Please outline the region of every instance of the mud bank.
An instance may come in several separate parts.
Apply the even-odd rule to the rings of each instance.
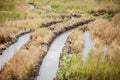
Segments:
[[[68,21],[72,18],[70,17],[67,18],[69,19],[55,21],[52,21],[48,23],[44,24],[41,25],[41,27],[45,28],[56,24],[59,23],[66,22],[64,21]]]

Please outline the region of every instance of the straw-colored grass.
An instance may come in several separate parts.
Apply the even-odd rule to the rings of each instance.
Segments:
[[[118,0],[119,1],[111,0],[112,1],[106,0],[83,0],[85,1],[81,0],[73,0],[75,1],[69,0],[58,0],[60,1],[52,0],[40,0],[42,1],[36,0],[31,0],[33,1],[28,1],[34,3],[37,7],[41,8],[50,9],[46,7],[48,6],[46,5],[50,4],[52,8],[53,12],[54,10],[57,11],[62,10],[62,11],[70,9],[70,10],[84,12],[92,11],[103,10],[112,11],[110,10],[114,11],[118,11],[120,9],[118,7],[119,5],[115,3],[119,3],[120,1]]]
[[[118,13],[119,11],[119,0],[87,0],[55,0],[1,0],[0,3],[0,48],[4,46],[3,43],[5,44],[6,43],[12,39],[13,39],[13,35],[12,37],[11,34],[17,35],[20,31],[24,31],[30,29],[34,29],[35,31],[31,33],[32,37],[32,40],[27,44],[18,52],[13,57],[5,66],[1,73],[0,74],[0,80],[30,80],[32,75],[33,77],[34,75],[34,69],[38,63],[36,62],[42,61],[42,57],[48,49],[48,47],[43,43],[49,43],[55,35],[54,32],[58,32],[62,30],[66,27],[69,27],[69,25],[91,18],[96,18],[94,17],[85,12],[96,11],[100,11],[105,10],[109,12],[109,11],[113,11],[114,13]],[[83,33],[79,30],[75,30],[71,36],[69,38],[70,43],[69,46],[72,51],[73,55],[71,59],[67,57],[66,56],[62,57],[63,63],[59,65],[62,65],[61,71],[59,72],[59,76],[60,80],[77,80],[81,79],[86,80],[119,80],[120,78],[119,74],[120,72],[120,68],[119,70],[120,64],[120,53],[119,55],[120,47],[120,14],[118,14],[113,17],[111,21],[109,21],[102,19],[97,19],[92,23],[88,25],[89,28],[91,32],[92,38],[94,42],[94,49],[90,51],[90,56],[86,65],[83,65],[83,60],[82,62],[80,54],[81,55],[84,43],[83,37],[82,35]],[[84,12],[86,13],[82,15],[86,17],[78,19],[66,21],[44,28],[40,25],[46,24],[49,22],[53,21],[64,20],[69,19],[71,15],[75,13],[80,14],[80,12]],[[39,8],[45,9],[52,12],[47,12],[47,13],[36,10],[31,10],[28,3],[34,3],[38,9]],[[103,56],[103,49],[104,45],[108,45],[110,47],[106,55],[106,57],[104,60]],[[48,8],[48,4],[50,4],[52,8]],[[104,15],[105,17],[109,17],[109,15]],[[67,54],[66,50],[64,52]]]
[[[23,47],[22,48],[20,51],[15,54],[9,62],[7,62],[4,68],[1,72],[0,75],[0,79],[3,80],[14,80],[12,79],[21,80],[30,80],[32,75],[34,77],[35,72],[34,71],[37,65],[38,67],[39,63],[37,62],[41,62],[48,49],[49,45],[48,47],[49,44],[53,39],[56,35],[53,33],[55,32],[59,33],[55,30],[62,31],[65,27],[69,27],[69,25],[76,23],[71,20],[69,24],[65,22],[56,24],[54,26],[59,28],[52,30],[48,29],[50,28],[45,28],[39,27],[41,28],[35,29],[35,31],[31,33],[32,37],[32,38],[30,42]],[[65,25],[62,25],[63,24]],[[6,76],[8,77],[5,77]]]
[[[81,52],[84,46],[84,40],[83,33],[79,30],[77,29],[74,31],[73,32],[69,38],[68,41],[70,44],[71,47],[72,45],[71,50],[72,50],[76,52]],[[76,36],[77,36],[77,37],[76,38]]]
[[[45,47],[40,46],[41,43],[48,33],[51,34],[50,33],[49,29],[46,33],[46,29],[38,29],[37,31],[33,32],[34,37],[32,38],[31,42],[23,47],[18,53],[14,55],[12,59],[6,64],[3,71],[1,72],[0,77],[1,80],[11,80],[15,79],[20,80],[28,80],[32,78],[29,76],[33,75],[35,66],[39,63],[36,63],[40,61],[38,60],[41,60],[44,52],[45,51],[48,49]],[[50,36],[52,35],[48,35]]]
[[[120,24],[119,23],[120,21],[118,20],[119,18],[119,14],[117,15],[114,17],[113,17],[112,21],[108,21],[103,19],[98,19],[94,22],[92,22],[89,26],[91,31],[94,38],[98,37],[103,40],[106,44],[110,44],[115,41],[117,41],[119,45],[119,41],[120,37],[119,38],[120,32],[119,34],[120,30],[120,26],[119,28]]]
[[[120,18],[120,14],[118,13],[109,21],[104,19],[98,18],[96,18],[96,20],[87,25],[91,33],[93,42],[94,42],[94,48],[89,52],[89,56],[87,62],[85,63],[82,58],[83,58],[82,52],[83,50],[82,48],[85,47],[81,45],[84,45],[80,43],[83,41],[79,40],[80,42],[77,42],[77,47],[72,44],[75,44],[77,40],[78,41],[79,37],[75,35],[80,31],[76,30],[70,36],[67,43],[66,42],[66,46],[63,51],[62,54],[60,62],[60,68],[58,72],[57,77],[55,80],[119,80],[120,78],[119,73],[120,75],[120,68],[119,70],[120,64],[120,51],[120,41],[119,43],[120,37]],[[72,51],[72,57],[69,57],[70,53],[68,52]],[[106,50],[104,49],[107,48]],[[80,46],[81,48],[79,48]]]
[[[76,30],[70,36],[67,43],[66,42],[66,46],[63,50],[60,62],[60,68],[57,75],[57,79],[56,77],[55,80],[119,80],[120,78],[119,74],[120,72],[120,68],[119,70],[120,64],[120,54],[119,50],[120,50],[119,38],[120,40],[119,33],[120,28],[118,26],[120,21],[116,22],[115,20],[119,20],[118,16],[117,14],[112,20],[111,22],[110,22],[106,20],[101,19],[97,19],[97,20],[89,24],[88,27],[89,28],[92,35],[92,38],[94,43],[94,47],[89,53],[88,59],[86,63],[83,61],[83,57],[82,53],[83,49],[83,45],[84,43],[81,44],[82,41],[80,40],[78,41],[79,38],[80,39],[78,36],[75,35],[80,31]],[[77,40],[77,46],[77,47],[73,45],[74,43],[75,45]],[[104,50],[107,46],[107,50],[105,52]],[[73,55],[69,57],[70,54],[72,54]],[[112,23],[118,23],[118,24],[114,24]],[[78,35],[81,36],[81,35],[82,34]],[[72,51],[71,52],[71,53],[68,52]]]

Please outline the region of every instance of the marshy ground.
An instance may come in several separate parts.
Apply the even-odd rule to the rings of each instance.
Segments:
[[[38,74],[40,65],[41,65],[42,61],[54,39],[61,34],[69,30],[73,30],[72,31],[66,42],[64,47],[61,53],[59,67],[55,80],[120,80],[120,5],[120,0],[84,0],[57,0],[59,1],[53,0],[1,0],[0,3],[0,56],[3,55],[3,51],[7,49],[9,46],[17,41],[19,37],[27,33],[29,33],[31,37],[29,42],[22,46],[22,48],[18,51],[14,55],[9,61],[5,63],[5,65],[0,72],[0,80],[34,80]],[[83,53],[85,54],[84,50],[85,44],[89,46],[88,40],[86,40],[85,35],[92,41],[93,45],[87,52],[87,57],[83,58],[84,57]],[[2,61],[0,61],[1,66]]]

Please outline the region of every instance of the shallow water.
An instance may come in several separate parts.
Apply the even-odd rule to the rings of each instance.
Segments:
[[[30,9],[35,9],[35,6],[33,4],[29,4]]]
[[[86,62],[89,56],[89,52],[94,46],[93,42],[91,38],[90,32],[89,31],[85,31],[87,32],[84,32],[84,40],[85,40],[83,52],[83,61]]]
[[[103,52],[104,60],[106,56],[108,51],[108,46],[106,44],[103,48]]]
[[[3,52],[1,56],[0,54],[0,72],[3,67],[4,67],[5,63],[9,61],[14,55],[19,49],[20,51],[20,48],[30,40],[30,34],[28,34],[30,33],[26,34],[18,38],[18,41],[10,46],[4,51]]]
[[[56,78],[56,73],[58,69],[59,62],[60,54],[63,48],[68,37],[70,33],[71,32],[66,32],[68,33],[65,33],[56,38],[50,47],[50,48],[47,54],[44,58],[40,68],[39,75],[37,78],[37,80],[53,80],[54,78],[55,76]]]

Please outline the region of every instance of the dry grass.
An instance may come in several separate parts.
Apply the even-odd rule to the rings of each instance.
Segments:
[[[0,27],[0,45],[8,42],[15,38],[15,34],[14,36],[10,33],[13,33],[18,30],[15,28],[11,29],[10,27]]]
[[[81,22],[87,20],[89,20],[89,18],[85,17],[80,17],[82,18],[78,18],[73,20],[66,21],[65,23],[53,25],[54,26],[50,26],[50,28],[56,32],[57,32],[64,28],[65,27],[71,27],[68,25],[77,23],[81,21]]]
[[[1,23],[0,22],[0,26],[8,27],[4,29],[6,29],[12,26],[13,31],[11,30],[7,32],[11,32],[9,33],[8,33],[9,35],[12,31],[13,33],[16,32],[17,32],[22,29],[26,30],[24,29],[34,28],[39,27],[37,26],[41,24],[41,20],[43,22],[49,21],[49,17],[51,19],[58,19],[69,17],[73,12],[75,8],[75,10],[77,9],[85,11],[84,8],[90,10],[96,8],[96,9],[103,8],[100,6],[103,6],[104,9],[108,9],[109,7],[109,9],[114,8],[112,9],[117,9],[118,5],[117,5],[113,2],[106,2],[106,4],[104,4],[105,2],[100,1],[100,4],[98,5],[97,6],[98,2],[99,1],[93,1],[95,0],[89,1],[85,0],[87,1],[75,0],[74,2],[70,0],[71,1],[66,1],[62,0],[58,1],[57,2],[53,0],[54,1],[43,0],[45,1],[40,2],[37,0],[25,0],[27,1],[23,0],[14,1],[8,0],[10,1],[6,4],[4,3],[6,2],[2,0],[1,3],[2,5],[7,5],[6,7],[2,7],[0,10],[5,10],[12,11],[14,10],[16,12],[21,13],[24,15],[19,15],[17,19],[18,19],[17,21],[13,19],[11,22],[11,20],[9,21],[5,21]],[[42,8],[42,6],[45,7],[47,7],[48,2],[52,7],[53,5],[53,8],[56,8],[55,5],[60,7],[63,6],[64,6],[65,10],[63,13],[56,12],[55,14],[55,12],[43,13],[39,14],[34,11],[30,10],[29,6],[28,5],[29,2],[31,2],[35,3],[36,6]],[[68,9],[73,9],[73,11],[72,11]],[[18,16],[12,16],[16,18]],[[9,17],[10,16],[6,16],[5,18]],[[9,8],[8,8],[9,6],[13,6]],[[44,17],[44,21],[43,19]],[[3,32],[2,34],[4,34]],[[91,5],[92,4],[94,5]]]
[[[97,19],[97,20],[89,25],[92,33],[93,37],[98,37],[102,39],[102,41],[103,39],[105,43],[108,44],[113,43],[111,42],[117,39],[118,40],[120,39],[119,35],[120,35],[119,31],[120,33],[120,28],[116,26],[119,26],[119,22],[118,24],[113,24],[111,23],[116,23],[114,20],[110,22],[102,19]],[[117,23],[119,21],[118,19]]]
[[[3,22],[0,22],[0,28],[1,34],[0,32],[2,42],[1,40],[0,42],[1,42],[0,44],[5,43],[11,39],[8,39],[12,36],[9,34],[13,33],[12,34],[14,33],[14,37],[16,35],[21,31],[27,30],[30,29],[36,29],[40,27],[43,23],[46,24],[48,22],[62,19],[62,16],[66,16],[64,18],[69,15],[65,15],[63,12],[62,14],[56,13],[51,12],[49,13],[38,14],[36,11],[32,11],[29,7],[27,2],[24,0],[20,0],[16,1],[13,1],[13,3],[11,3],[11,0],[9,4],[10,5],[6,4],[7,6],[15,4],[14,5],[13,7],[15,8],[12,8],[13,10],[9,9],[10,13],[11,12],[14,10],[15,12],[22,13],[24,14],[24,19],[19,18],[16,20],[17,19],[13,20],[15,19],[11,20],[7,20],[10,16],[10,19],[12,15],[14,18],[15,14],[13,14],[9,16],[4,17],[4,15],[1,16],[5,18]],[[5,3],[5,1],[2,1],[1,4]],[[5,14],[7,13],[8,15],[8,12],[4,12]],[[7,10],[7,9],[8,8],[4,9]],[[4,6],[3,8],[5,8]],[[1,10],[3,10],[2,8]],[[12,26],[12,30],[11,28]]]
[[[31,2],[35,3],[36,6],[44,9],[48,9],[47,4],[48,4],[48,0],[41,0],[44,2],[39,2],[36,0],[22,0],[14,1],[13,4],[11,3],[13,1],[9,0],[10,2],[10,7],[11,5],[11,4],[15,6],[11,7],[6,8],[0,8],[0,10],[13,10],[16,12],[20,13],[20,12],[24,14],[24,18],[23,16],[18,17],[17,19],[13,19],[9,21],[5,19],[7,21],[1,22],[0,23],[0,38],[3,42],[0,43],[4,43],[10,40],[11,38],[10,34],[12,33],[16,34],[20,32],[18,31],[29,29],[35,29],[35,30],[32,34],[32,40],[27,44],[16,54],[14,56],[5,66],[3,70],[0,74],[0,80],[29,80],[31,75],[32,77],[34,74],[34,69],[38,61],[42,61],[42,56],[44,55],[48,48],[47,46],[43,46],[40,44],[45,43],[49,43],[55,35],[53,32],[58,32],[65,28],[65,27],[69,27],[68,25],[74,24],[74,23],[88,19],[89,18],[84,18],[67,21],[65,22],[50,26],[49,28],[40,28],[40,24],[41,25],[54,20],[59,20],[68,18],[70,15],[77,11],[81,11],[85,12],[93,10],[105,9],[108,10],[118,11],[118,5],[117,5],[113,2],[101,2],[101,0],[99,5],[98,1],[92,0],[91,1],[85,0],[86,1],[78,0],[74,0],[74,2],[71,0],[68,1],[66,0],[53,1],[49,2],[53,9],[53,12],[52,12],[44,13],[40,12],[39,14],[36,10],[30,10],[27,3]],[[107,56],[106,61],[107,61],[113,64],[115,61],[115,65],[119,65],[119,61],[120,61],[119,57],[120,43],[120,36],[119,38],[120,32],[120,21],[120,16],[119,14],[114,17],[113,17],[111,22],[102,19],[98,19],[94,22],[89,25],[95,44],[95,50],[91,51],[95,54],[92,57],[97,56],[96,53],[100,53],[101,56],[102,52],[102,48],[104,44],[105,43],[109,44],[111,48],[108,52],[109,53]],[[74,51],[79,53],[83,47],[83,38],[82,34],[83,33],[78,30],[76,30],[70,37],[69,39],[71,43],[71,47]],[[63,12],[62,13],[58,12],[54,12],[55,11],[60,11],[58,10],[63,10]],[[1,47],[4,44],[0,44]]]
[[[83,79],[88,80],[119,80],[120,78],[119,74],[120,72],[120,68],[119,70],[120,64],[120,51],[120,43],[119,45],[120,35],[119,37],[120,33],[120,14],[118,14],[114,16],[111,21],[108,21],[104,19],[98,18],[94,21],[87,25],[91,33],[94,44],[94,48],[89,52],[89,57],[87,62],[85,63],[83,62],[81,53],[82,53],[82,39],[80,40],[78,42],[78,39],[81,39],[77,36],[79,35],[75,36],[79,31],[77,30],[73,31],[75,32],[71,34],[69,38],[65,48],[64,49],[62,53],[60,64],[60,69],[58,72],[57,78],[54,80],[79,80]],[[71,51],[72,49],[72,57],[69,57],[69,51]],[[105,51],[104,52],[106,46],[107,50]]]
[[[78,28],[77,30],[74,30],[69,37],[68,41],[70,44],[71,50],[73,50],[75,52],[81,52],[83,48],[84,44],[84,39],[82,31],[81,32]]]
[[[39,63],[35,63],[40,60],[43,52],[41,52],[43,48],[39,47],[39,48],[35,46],[31,46],[28,50],[24,49],[20,50],[10,61],[10,62],[7,63],[3,72],[1,73],[0,78],[2,80],[14,80],[12,79],[21,80],[28,80],[28,77],[30,80],[30,75],[32,75],[34,71],[33,67],[34,68],[36,64],[37,64]],[[33,61],[37,61],[35,62]]]
[[[109,49],[107,53],[107,57],[108,61],[107,59],[108,62],[112,62],[112,64],[117,63],[116,65],[120,65],[119,63],[120,59],[119,60],[120,55],[120,51],[119,53],[120,47],[120,41],[119,43],[120,39],[120,35],[119,37],[120,33],[120,19],[119,21],[120,17],[120,14],[118,14],[114,16],[111,21],[107,21],[102,19],[98,19],[94,22],[89,25],[90,29],[92,33],[93,38],[95,42],[95,44],[98,44],[94,46],[97,48],[102,47],[102,48],[99,48],[101,49],[97,51],[100,51],[105,46],[104,45],[105,45],[107,44]],[[103,44],[103,45],[104,46],[100,46],[101,45]],[[101,54],[103,53],[102,51]]]
[[[40,65],[36,62],[41,62],[43,57],[47,51],[49,46],[48,46],[50,42],[51,42],[56,35],[54,33],[55,30],[56,32],[56,29],[54,30],[53,31],[48,28],[40,28],[36,29],[33,33],[32,31],[32,40],[22,48],[19,52],[15,54],[11,60],[7,63],[6,64],[4,68],[1,72],[0,75],[0,79],[3,80],[14,80],[12,79],[21,80],[29,80],[31,79],[31,75],[32,77],[35,73],[34,71],[36,67],[37,64],[37,66]],[[65,22],[56,24],[54,25],[59,28],[57,30],[63,30],[63,28],[67,27],[70,27],[67,25],[71,25],[75,23],[74,21],[72,24],[72,20],[70,24],[69,22],[69,24]],[[64,24],[64,26],[62,25],[60,24]],[[48,45],[46,45],[47,43]],[[57,26],[58,25],[60,26]],[[77,34],[78,36],[78,33]],[[5,77],[6,76],[8,77]]]
[[[40,42],[41,44],[43,40],[47,35],[47,34],[51,32],[48,30],[47,29],[47,33],[45,29],[39,29],[34,32],[33,33],[34,37],[33,38],[29,43],[29,44],[26,45],[16,54],[14,56],[5,66],[3,71],[1,72],[0,77],[1,80],[11,80],[15,79],[20,80],[26,80],[31,79],[30,75],[33,75],[35,66],[37,66],[35,65],[39,63],[36,63],[42,60],[42,56],[44,55],[44,51],[47,51],[47,47],[40,46]],[[53,35],[48,35],[51,36]],[[8,77],[5,77],[6,76]]]
[[[85,12],[92,11],[103,10],[112,11],[110,10],[115,11],[119,11],[119,4],[116,4],[120,2],[118,1],[110,0],[112,1],[106,0],[83,0],[85,1],[81,0],[73,0],[75,1],[69,0],[61,0],[57,1],[53,0],[43,0],[41,1],[36,0],[32,1],[29,1],[33,3],[38,7],[41,8],[48,9],[47,6],[49,3],[51,5],[52,9],[56,11],[63,10],[64,11],[65,10],[69,10],[67,9],[75,11],[80,11],[81,13],[81,11]]]
[[[45,21],[48,22],[52,21],[52,19],[44,19],[40,18],[36,18],[34,19],[29,19],[23,20],[11,21],[7,21],[3,23],[5,24],[1,24],[0,31],[1,31],[0,34],[1,35],[0,40],[1,38],[0,44],[6,43],[7,42],[11,40],[11,38],[15,38],[17,34],[18,35],[21,31],[25,31],[31,29],[36,29],[40,27],[40,25],[42,25]],[[12,30],[11,28],[12,26]]]
[[[80,79],[87,80],[119,80],[120,78],[119,74],[120,72],[120,68],[119,70],[120,64],[120,51],[120,46],[119,42],[120,36],[119,38],[120,28],[117,26],[119,26],[119,22],[120,21],[116,22],[114,21],[119,19],[117,14],[112,20],[110,23],[109,21],[102,19],[98,19],[95,21],[87,25],[90,30],[94,44],[94,47],[89,53],[88,61],[85,64],[84,61],[82,59],[83,55],[82,57],[83,46],[82,46],[84,41],[81,40],[84,40],[80,38],[82,38],[82,35],[79,39],[78,35],[79,37],[81,34],[79,35],[76,34],[80,31],[77,30],[73,31],[75,32],[71,34],[66,44],[66,46],[63,50],[60,62],[60,68],[58,72],[57,77],[55,80],[82,80]],[[69,53],[72,49],[71,55],[72,53],[72,57],[70,56],[69,58],[70,53]],[[107,50],[105,52],[104,50],[106,46],[107,48]],[[118,24],[111,24],[113,23],[118,23]],[[80,41],[82,42],[79,42]]]

